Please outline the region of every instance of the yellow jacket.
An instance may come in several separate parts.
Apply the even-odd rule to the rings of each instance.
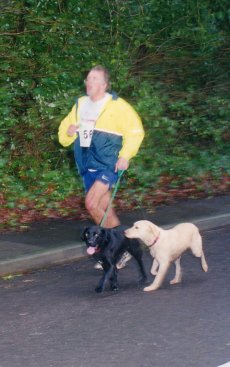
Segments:
[[[78,106],[80,106],[85,97],[80,97],[77,102],[73,107],[71,111],[62,121],[59,127],[58,135],[60,144],[66,147],[74,143],[75,160],[82,175],[88,169],[106,169],[114,171],[114,167],[119,156],[129,160],[136,155],[144,137],[144,132],[141,120],[140,118],[133,108],[124,100],[111,94],[111,98],[107,101],[96,122],[92,138],[91,144],[89,148],[81,148],[79,142],[78,133],[71,137],[67,135],[67,130],[70,125],[77,125],[80,119]]]

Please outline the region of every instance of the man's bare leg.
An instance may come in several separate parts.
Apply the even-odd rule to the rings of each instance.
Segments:
[[[95,181],[95,182],[90,189],[87,194],[85,200],[85,205],[87,210],[96,224],[100,224],[107,209],[111,198],[111,195],[107,185],[99,181]],[[113,208],[111,208],[108,213],[103,226],[106,228],[112,228],[119,225],[120,222]]]

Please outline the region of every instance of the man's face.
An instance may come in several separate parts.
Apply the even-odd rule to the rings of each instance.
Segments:
[[[85,81],[86,85],[86,92],[89,97],[93,100],[98,100],[104,97],[105,92],[107,87],[107,85],[104,78],[104,73],[101,71],[93,70],[89,72]]]

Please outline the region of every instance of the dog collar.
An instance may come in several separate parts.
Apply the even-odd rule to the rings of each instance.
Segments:
[[[159,239],[160,237],[160,231],[159,233],[156,238],[155,238],[153,242],[149,247],[150,247],[154,246]]]

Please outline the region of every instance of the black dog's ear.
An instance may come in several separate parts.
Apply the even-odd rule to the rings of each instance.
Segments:
[[[106,244],[109,243],[109,242],[111,238],[109,231],[103,228],[102,228],[100,232],[101,242],[102,244]]]
[[[81,234],[81,238],[84,242],[86,239],[86,234],[88,230],[88,227],[86,227]]]

